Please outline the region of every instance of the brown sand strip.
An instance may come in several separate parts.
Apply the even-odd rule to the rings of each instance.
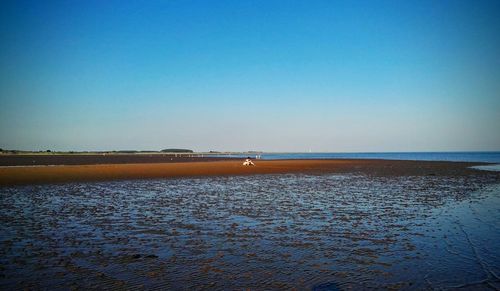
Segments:
[[[45,183],[53,183],[79,181],[93,181],[131,179],[162,178],[209,176],[245,175],[261,174],[284,173],[361,173],[377,175],[458,175],[481,174],[500,175],[496,173],[474,170],[467,168],[478,163],[431,162],[415,161],[363,160],[340,160],[278,160],[270,161],[258,160],[255,167],[244,167],[241,160],[179,163],[115,164],[56,166],[20,167],[0,167],[0,185],[38,184]]]

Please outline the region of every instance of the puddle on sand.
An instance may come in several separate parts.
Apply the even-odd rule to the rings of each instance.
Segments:
[[[414,289],[463,287],[473,289],[499,288],[500,251],[496,244],[500,238],[500,188],[497,176],[475,175],[464,177],[373,177],[361,175],[266,175],[257,176],[167,180],[148,180],[13,187],[0,189],[1,222],[0,239],[1,251],[0,266],[0,289],[39,288],[45,289],[92,288],[232,289],[285,289],[289,288],[327,290],[373,287]]]
[[[481,170],[490,171],[494,171],[499,172],[500,170],[500,164],[494,164],[490,165],[486,165],[474,166],[470,168]]]

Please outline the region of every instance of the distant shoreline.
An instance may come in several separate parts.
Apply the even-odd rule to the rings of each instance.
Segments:
[[[418,161],[376,160],[349,160],[345,159],[331,160],[257,160],[255,167],[242,165],[242,161],[231,159],[214,160],[210,158],[197,158],[197,160],[180,162],[134,163],[82,165],[70,165],[42,166],[34,167],[30,166],[0,167],[0,185],[19,185],[73,182],[143,179],[180,178],[192,177],[248,175],[297,173],[310,174],[343,173],[352,173],[382,176],[420,176],[424,175],[437,176],[495,175],[500,181],[500,172],[491,172],[472,169],[472,166],[483,165],[487,163]]]

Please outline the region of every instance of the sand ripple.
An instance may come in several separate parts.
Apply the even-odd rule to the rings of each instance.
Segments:
[[[202,178],[195,179],[145,180],[14,187],[0,189],[1,252],[0,271],[2,289],[32,288],[37,289],[100,288],[113,289],[134,288],[157,289],[305,289],[328,290],[369,287],[410,289],[463,287],[474,288],[499,288],[500,255],[496,244],[500,238],[499,188],[494,176],[442,177],[427,176],[409,177],[374,177],[366,175],[291,175],[276,175]]]

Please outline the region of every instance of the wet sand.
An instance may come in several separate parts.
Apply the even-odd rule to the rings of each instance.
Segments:
[[[481,172],[469,167],[483,164],[485,163],[447,162],[406,161],[382,160],[349,160],[345,159],[329,160],[256,160],[256,166],[246,167],[242,165],[242,160],[211,160],[211,158],[193,158],[193,160],[174,161],[167,163],[163,162],[147,163],[129,163],[85,165],[26,166],[0,167],[0,185],[43,184],[49,183],[95,181],[186,177],[247,175],[268,174],[305,173],[361,173],[380,176],[463,176],[474,174],[479,175],[500,175],[499,173]]]
[[[371,161],[303,162],[295,161],[286,163],[268,162],[268,168],[287,165],[286,170],[303,168],[336,170],[361,169],[368,173],[275,174],[240,176],[187,177],[180,179],[159,179],[15,186],[0,187],[0,290],[164,290],[384,290],[444,290],[458,288],[466,290],[487,290],[500,288],[500,251],[497,246],[500,239],[499,225],[500,180],[498,175],[485,171],[469,171],[461,164],[420,163]]]
[[[110,154],[0,154],[0,166],[26,166],[49,165],[84,165],[107,164],[121,164],[144,163],[161,163],[184,162],[197,162],[210,161],[227,160],[230,158],[222,157],[215,157],[204,154],[194,154],[151,153],[129,154],[121,154],[114,153]]]
[[[0,290],[130,289],[189,290],[213,289],[224,290],[271,290],[294,289],[300,290],[383,289],[499,289],[500,253],[496,245],[500,237],[499,231],[500,173],[469,168],[483,163],[372,160],[256,160],[254,168],[242,166],[242,160],[215,160],[196,158],[168,162],[0,167]]]

